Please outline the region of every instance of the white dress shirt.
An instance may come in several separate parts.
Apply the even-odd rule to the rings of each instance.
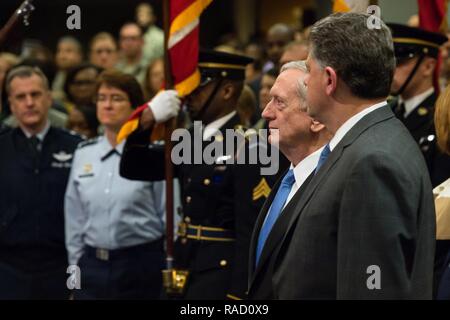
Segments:
[[[45,127],[40,132],[35,135],[39,140],[42,143],[44,139],[50,128],[50,124],[49,121],[47,121]],[[32,134],[26,130],[22,128],[21,129],[27,138],[30,138],[34,135]]]
[[[333,150],[336,146],[343,138],[351,128],[355,126],[363,117],[381,107],[387,106],[387,102],[383,101],[365,109],[350,118],[338,129],[333,137],[330,141],[329,144],[330,151],[334,151]]]
[[[286,206],[293,197],[297,191],[302,185],[306,180],[310,174],[314,171],[317,166],[321,153],[324,148],[324,146],[314,152],[298,163],[294,168],[291,163],[290,169],[293,169],[295,181],[292,187],[285,204],[283,208]]]
[[[300,161],[294,168],[292,162],[290,166],[290,170],[293,170],[294,176],[295,181],[291,188],[290,192],[283,207],[283,210],[292,198],[308,177],[315,169],[318,163],[321,153],[325,146],[323,147],[317,150],[305,158],[301,161]],[[264,224],[270,211],[272,207],[270,207],[266,215],[264,222]]]

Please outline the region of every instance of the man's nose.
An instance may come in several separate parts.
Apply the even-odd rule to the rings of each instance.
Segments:
[[[271,119],[272,118],[271,101],[269,101],[263,110],[262,115],[263,118],[267,120]]]
[[[30,95],[26,95],[25,100],[26,106],[29,106],[30,107],[34,105],[34,100],[32,96]]]

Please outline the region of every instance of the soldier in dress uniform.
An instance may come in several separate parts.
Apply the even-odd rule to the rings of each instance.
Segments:
[[[397,64],[391,89],[393,95],[398,96],[390,102],[396,116],[403,122],[419,145],[425,157],[432,181],[433,187],[441,183],[450,176],[450,158],[437,150],[433,117],[437,94],[434,84],[434,75],[440,46],[448,40],[441,34],[398,24],[389,24],[392,31]]]
[[[231,164],[229,160],[237,159],[239,155],[261,147],[251,135],[238,150],[215,153],[212,162],[206,163],[204,159],[199,164],[186,163],[175,166],[176,174],[180,177],[183,209],[183,221],[180,225],[175,246],[175,267],[188,272],[186,284],[181,299],[244,299],[247,283],[248,257],[250,237],[256,218],[276,179],[276,175],[260,176],[260,165],[240,164]],[[246,65],[251,62],[250,58],[226,53],[211,51],[200,51],[199,66],[201,74],[201,83],[197,89],[187,97],[185,102],[194,126],[189,132],[192,152],[198,155],[206,152],[215,143],[226,145],[226,129],[242,129],[235,107],[243,86]],[[126,177],[133,179],[161,180],[164,172],[164,160],[161,145],[148,146],[149,131],[141,129],[130,136],[125,147],[121,163],[121,173]],[[170,90],[160,94],[148,104],[154,121],[161,122],[167,118],[159,115],[176,103],[175,99],[169,99]],[[195,131],[199,128],[195,121],[201,121],[201,134],[199,139],[195,140]],[[195,148],[199,142],[204,144],[200,150]],[[166,106],[158,105],[165,101]]]
[[[46,77],[38,68],[22,66],[11,70],[6,79],[6,88],[12,112],[18,121],[19,126],[0,135],[0,273],[0,299],[68,299],[69,293],[66,283],[68,277],[67,271],[67,255],[64,243],[64,194],[71,166],[73,153],[81,139],[67,131],[49,126],[48,113],[52,101]]]

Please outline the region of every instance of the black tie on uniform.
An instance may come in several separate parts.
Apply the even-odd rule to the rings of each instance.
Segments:
[[[34,152],[38,153],[40,150],[40,142],[38,138],[34,135],[28,139],[31,147]]]

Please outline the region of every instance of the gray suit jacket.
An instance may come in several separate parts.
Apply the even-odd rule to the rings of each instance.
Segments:
[[[383,107],[366,115],[347,133],[309,184],[295,207],[280,249],[277,255],[273,276],[274,297],[281,299],[428,299],[432,297],[432,284],[435,243],[435,217],[431,183],[423,157],[417,145],[401,122],[396,119],[389,108]]]

